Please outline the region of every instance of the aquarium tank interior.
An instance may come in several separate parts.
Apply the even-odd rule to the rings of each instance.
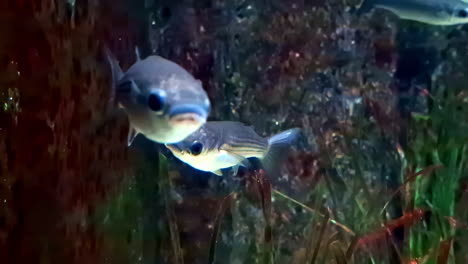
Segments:
[[[363,264],[468,264],[468,0],[0,0],[0,264]]]

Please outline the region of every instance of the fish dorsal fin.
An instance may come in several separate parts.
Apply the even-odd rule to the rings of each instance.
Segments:
[[[131,146],[134,140],[139,133],[132,125],[130,125],[128,133],[127,142],[128,146]]]

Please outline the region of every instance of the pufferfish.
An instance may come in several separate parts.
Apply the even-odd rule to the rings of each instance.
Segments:
[[[129,119],[130,127],[128,137],[128,147],[136,136],[141,133],[147,138],[158,143],[175,143],[181,141],[198,129],[205,123],[210,111],[210,101],[200,81],[196,79],[182,67],[171,61],[155,55],[149,56],[141,60],[137,51],[137,61],[124,73],[120,67],[118,62],[110,51],[105,47],[105,52],[112,71],[113,100],[117,101],[119,107],[123,108]]]

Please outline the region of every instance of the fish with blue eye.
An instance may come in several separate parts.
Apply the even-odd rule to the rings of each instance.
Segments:
[[[113,100],[117,101],[119,107],[124,109],[128,117],[130,125],[128,137],[128,146],[130,146],[137,135],[142,134],[147,138],[158,143],[175,143],[183,140],[189,135],[200,128],[206,121],[210,111],[210,102],[207,94],[203,88],[201,82],[193,77],[189,72],[174,62],[155,55],[140,59],[137,48],[137,60],[125,73],[121,69],[117,60],[109,50],[104,48],[112,72]]]
[[[375,8],[384,9],[393,13],[402,19],[411,20],[433,25],[444,25],[444,26],[468,23],[468,2],[461,0],[364,0],[358,10],[358,14],[362,14],[370,11]]]
[[[225,175],[222,170],[230,168],[235,175],[239,166],[247,167],[251,167],[249,159],[254,158],[260,161],[262,166],[269,175],[278,173],[280,165],[287,155],[289,150],[302,134],[299,128],[290,129],[270,137],[263,137],[257,134],[252,127],[239,122],[227,121],[209,121],[203,125],[200,129],[190,135],[184,140],[178,143],[172,144],[166,144],[166,146],[176,158],[198,170],[210,172],[220,176]]]

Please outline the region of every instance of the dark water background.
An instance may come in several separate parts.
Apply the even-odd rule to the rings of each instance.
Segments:
[[[236,194],[224,217],[216,249],[216,263],[259,263],[264,244],[273,243],[275,263],[305,263],[316,243],[323,220],[299,205],[275,197],[272,216],[273,238],[268,242],[262,230],[267,225],[254,183],[241,179],[253,173],[243,172],[235,179],[223,179],[196,171],[174,159],[164,148],[139,136],[131,148],[126,147],[127,120],[124,114],[107,118],[106,105],[110,91],[110,72],[102,53],[103,45],[109,46],[125,69],[135,61],[135,46],[139,47],[143,57],[155,53],[178,63],[202,81],[212,103],[211,120],[237,120],[253,126],[262,136],[270,135],[291,127],[302,127],[307,136],[309,148],[293,152],[282,170],[286,179],[271,179],[273,187],[310,207],[325,211],[357,233],[355,237],[331,224],[324,236],[357,248],[350,263],[412,263],[438,251],[440,241],[449,241],[451,252],[447,263],[467,263],[466,204],[466,144],[468,47],[467,27],[436,27],[408,21],[400,21],[389,13],[378,11],[371,16],[357,17],[349,10],[358,3],[351,0],[270,0],[184,0],[92,1],[2,0],[0,7],[0,263],[208,263],[211,242],[216,216],[224,197],[234,190]],[[427,204],[419,206],[415,193],[403,192],[391,200],[392,195],[414,171],[441,163],[452,169],[442,155],[436,163],[434,156],[421,154],[424,145],[445,150],[456,150],[456,170],[438,174],[440,181],[417,184],[435,186],[446,183],[442,175],[458,175],[453,186],[447,183],[447,197],[455,201],[443,217],[450,217],[449,232],[434,237],[430,227],[437,219]],[[437,94],[442,98],[452,93],[462,104],[440,114],[438,119],[421,125],[412,121],[415,113],[424,119],[440,101],[430,99]],[[431,240],[419,249],[408,249],[412,232],[421,232],[421,240]],[[323,244],[319,254],[322,263],[333,263],[337,252],[328,253]],[[161,172],[162,161],[159,152],[167,157],[169,173]],[[427,189],[427,200],[435,201],[435,187]],[[391,201],[385,214],[379,213],[387,201]],[[392,231],[381,232],[382,225]]]

